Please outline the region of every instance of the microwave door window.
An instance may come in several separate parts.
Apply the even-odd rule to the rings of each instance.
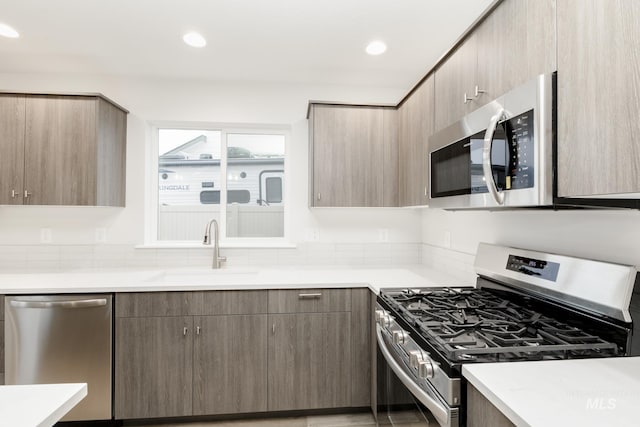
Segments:
[[[442,197],[469,194],[471,180],[469,164],[470,165],[471,143],[468,137],[464,139],[435,151],[431,155],[431,160],[432,164],[431,173],[431,179],[432,197]]]

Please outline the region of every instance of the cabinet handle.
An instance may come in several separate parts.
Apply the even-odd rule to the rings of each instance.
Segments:
[[[201,328],[199,327],[201,326],[197,326],[196,329],[196,335],[200,335]]]
[[[464,94],[463,103],[466,104],[467,104],[473,100],[473,99],[468,97],[466,91]]]
[[[32,196],[32,193],[27,191],[28,190],[24,190],[24,198],[28,198],[31,194]]]
[[[320,201],[321,199],[321,194],[319,191],[317,194],[317,200]]]
[[[428,196],[428,192],[427,187],[424,187],[424,196],[426,197]]]
[[[484,90],[479,89],[479,87],[477,84],[475,87],[475,98],[477,98],[482,94],[483,94],[487,92]]]
[[[275,324],[275,322],[272,326],[272,334],[275,334],[275,326],[276,328]]]
[[[189,328],[185,327],[183,329],[183,336],[186,336],[188,331],[188,329]]]
[[[303,294],[299,294],[299,298],[302,299],[313,299],[320,298],[322,295],[322,293],[301,293]]]
[[[16,190],[12,190],[11,193],[11,197],[14,198],[18,197],[18,192]]]

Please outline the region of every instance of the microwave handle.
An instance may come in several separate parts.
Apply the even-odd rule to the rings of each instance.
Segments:
[[[497,187],[494,180],[491,165],[491,151],[493,138],[498,122],[504,118],[505,112],[503,108],[500,109],[491,119],[484,136],[483,155],[483,172],[486,184],[489,191],[495,201],[499,205],[504,205],[504,193],[498,191]]]

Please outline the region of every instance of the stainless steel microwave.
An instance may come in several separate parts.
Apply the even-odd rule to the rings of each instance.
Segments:
[[[553,126],[552,122],[553,104],[553,74],[543,74],[496,99],[466,116],[461,120],[433,135],[429,140],[430,194],[429,206],[447,209],[491,209],[553,205]]]

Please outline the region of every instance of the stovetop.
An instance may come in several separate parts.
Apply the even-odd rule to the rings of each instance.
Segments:
[[[601,335],[581,329],[584,323],[572,324],[540,312],[527,299],[509,298],[491,290],[468,288],[426,288],[424,289],[382,290],[381,297],[397,318],[409,325],[414,332],[449,363],[560,359],[617,356],[621,350],[619,344],[603,339]]]

